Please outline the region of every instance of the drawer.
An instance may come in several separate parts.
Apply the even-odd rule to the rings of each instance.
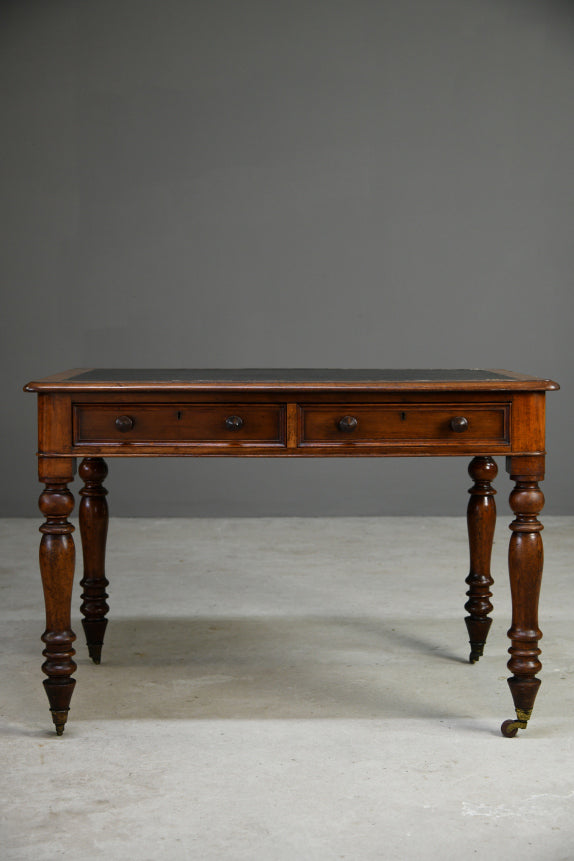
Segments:
[[[442,442],[463,447],[470,443],[481,442],[503,444],[509,442],[509,404],[465,404],[439,406],[392,404],[379,405],[375,404],[301,405],[301,445],[325,444],[352,445],[374,445]]]
[[[139,444],[166,443],[213,444],[225,447],[257,445],[283,445],[285,438],[285,409],[283,404],[266,404],[262,405],[231,403],[199,404],[116,404],[75,404],[74,409],[74,444]]]

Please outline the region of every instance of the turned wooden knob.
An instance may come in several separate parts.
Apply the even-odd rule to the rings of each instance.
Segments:
[[[455,432],[460,433],[466,431],[468,428],[468,419],[463,416],[456,416],[451,419],[450,424],[451,429]]]
[[[244,424],[244,420],[239,416],[230,416],[225,419],[225,424],[228,429],[233,430],[239,430]]]
[[[341,418],[338,423],[338,427],[340,431],[347,432],[351,432],[357,428],[358,422],[357,417],[347,415]]]
[[[133,429],[135,422],[133,418],[127,415],[123,415],[116,418],[115,423],[116,428],[121,432],[125,433]]]

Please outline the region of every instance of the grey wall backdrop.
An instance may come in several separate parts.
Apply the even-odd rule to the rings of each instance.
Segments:
[[[549,397],[547,513],[574,513],[569,477],[572,427],[574,220],[574,11],[571,3],[552,0],[305,0],[101,0],[33,2],[18,0],[1,6],[3,227],[2,400],[2,515],[36,515],[35,398],[20,391],[29,379],[75,366],[175,366],[504,367],[556,378],[564,388]],[[466,460],[265,461],[203,460],[113,461],[108,484],[113,515],[463,514],[466,504]],[[503,473],[498,480],[500,510],[507,511],[508,481]]]

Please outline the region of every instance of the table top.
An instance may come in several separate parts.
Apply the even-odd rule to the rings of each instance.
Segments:
[[[31,382],[25,386],[25,391],[38,392],[77,391],[158,390],[239,389],[353,389],[379,391],[412,390],[484,390],[556,390],[560,385],[550,380],[499,369],[371,369],[281,368],[187,369],[81,368],[70,370]]]

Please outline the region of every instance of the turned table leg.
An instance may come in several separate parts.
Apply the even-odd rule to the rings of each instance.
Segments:
[[[109,609],[106,590],[109,583],[105,576],[105,553],[108,523],[107,491],[102,485],[108,471],[105,461],[97,456],[83,459],[79,469],[79,474],[85,484],[80,491],[81,499],[79,510],[79,520],[83,554],[83,579],[79,582],[83,590],[81,609],[83,616],[82,623],[85,633],[89,655],[96,664],[100,663],[102,649],[107,622],[106,615]]]
[[[41,458],[39,472],[45,487],[39,499],[39,508],[46,519],[40,530],[43,534],[40,546],[40,567],[44,594],[46,615],[46,629],[41,638],[45,645],[43,652],[45,659],[42,669],[47,677],[43,683],[49,700],[52,717],[58,735],[62,735],[67,718],[75,681],[71,676],[77,668],[73,659],[75,635],[71,628],[71,602],[75,557],[75,551],[72,533],[74,529],[67,519],[73,509],[74,499],[66,484],[72,480],[74,464],[70,459],[58,458]]]
[[[517,720],[507,720],[502,724],[501,731],[507,737],[514,737],[519,729],[525,729],[532,712],[535,699],[541,682],[535,676],[541,669],[539,639],[543,636],[538,626],[538,607],[543,565],[542,525],[537,517],[544,505],[544,496],[538,485],[538,481],[544,478],[544,457],[509,458],[509,472],[516,485],[510,495],[510,504],[516,519],[509,525],[512,532],[509,549],[509,568],[512,602],[512,625],[508,632],[511,642],[508,668],[514,674],[508,680],[516,711]]]
[[[495,491],[490,482],[495,479],[498,471],[497,465],[491,457],[475,457],[470,463],[468,471],[475,484],[469,489],[470,497],[467,510],[467,518],[470,558],[470,572],[465,581],[469,588],[467,592],[468,599],[464,609],[470,614],[465,618],[471,649],[469,659],[471,663],[477,662],[482,655],[492,620],[488,615],[494,609],[490,599],[492,595],[490,588],[493,583],[490,571],[490,563],[496,519]]]

